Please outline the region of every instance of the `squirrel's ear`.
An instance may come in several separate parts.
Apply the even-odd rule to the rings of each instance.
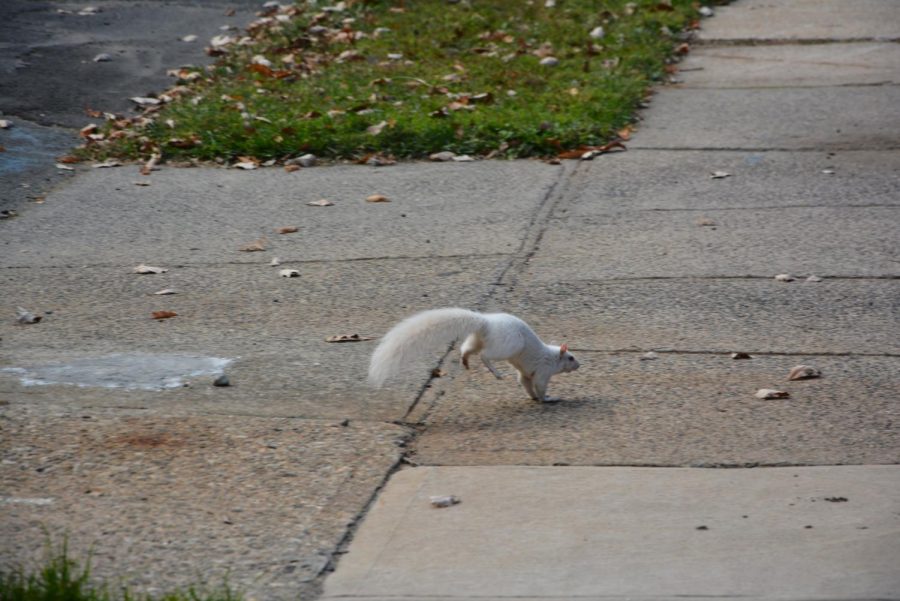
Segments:
[[[568,351],[568,347],[566,343],[563,343],[560,347],[560,356],[562,356]]]

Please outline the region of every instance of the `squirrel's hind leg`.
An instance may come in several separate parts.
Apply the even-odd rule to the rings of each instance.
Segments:
[[[468,336],[460,347],[461,357],[461,362],[464,368],[468,370],[469,368],[469,362],[468,360],[471,355],[478,353],[483,349],[483,342],[473,333]]]

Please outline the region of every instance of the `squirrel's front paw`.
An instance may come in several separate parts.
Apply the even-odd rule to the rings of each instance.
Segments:
[[[552,397],[548,395],[544,397],[544,399],[540,402],[547,403],[557,403],[563,400],[562,398],[558,397]]]

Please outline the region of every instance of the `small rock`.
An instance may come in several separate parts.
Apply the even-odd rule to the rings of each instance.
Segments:
[[[300,277],[300,274],[298,270],[288,269],[283,269],[278,272],[281,277],[293,278],[294,277]]]
[[[710,179],[721,179],[726,178],[731,176],[732,175],[728,172],[722,171],[715,171],[710,174]]]
[[[826,174],[830,175],[835,174],[835,170],[833,169],[825,169],[821,171],[822,174]]]
[[[556,57],[548,56],[540,60],[539,65],[547,67],[553,67],[558,66],[560,61]]]
[[[228,376],[223,374],[214,380],[213,386],[220,387],[226,387],[230,386],[230,381]]]
[[[101,53],[92,58],[93,62],[107,62],[112,61],[112,57],[110,54],[106,53]]]
[[[815,283],[823,281],[823,278],[820,277],[815,275],[809,275],[811,276],[807,277],[805,281],[808,282]]]
[[[141,264],[134,268],[134,273],[141,274],[159,274],[164,273],[168,271],[168,269],[159,267],[150,266],[143,264]]]
[[[605,33],[603,26],[598,26],[594,28],[589,32],[589,36],[593,39],[600,39],[604,37]]]
[[[456,162],[472,162],[476,160],[472,157],[468,155],[456,155],[458,156],[454,156],[452,160]]]
[[[390,202],[390,199],[386,196],[382,194],[372,194],[366,198],[366,201],[372,203],[385,203]]]
[[[189,43],[196,41],[198,38],[198,36],[193,34],[189,34],[179,39],[184,42]]]
[[[102,12],[100,8],[92,6],[87,6],[80,10],[77,14],[81,16],[85,16],[97,14]]]
[[[701,6],[699,9],[699,14],[703,17],[711,17],[715,14],[714,13],[713,9],[707,6]]]
[[[658,354],[652,351],[651,351],[642,355],[640,358],[642,361],[649,360],[655,360],[659,358]]]
[[[153,293],[155,295],[173,295],[177,294],[177,291],[171,288],[166,288]]]
[[[269,265],[272,266],[280,266],[281,263],[279,257],[275,257],[270,261]]]
[[[320,199],[316,201],[308,202],[307,205],[312,206],[317,206],[321,207],[332,206],[335,204],[327,199]]]
[[[731,358],[734,360],[747,360],[752,359],[751,355],[745,352],[735,352],[731,354]]]
[[[779,274],[774,277],[775,281],[786,282],[790,282],[795,280],[795,278],[789,274]]]
[[[0,129],[8,129],[12,127],[13,125],[12,121],[11,121],[4,119],[0,119]]]
[[[429,155],[429,160],[437,162],[441,162],[452,161],[456,155],[456,154],[450,151],[442,151]]]
[[[452,495],[446,495],[442,496],[431,496],[430,501],[431,505],[436,508],[445,508],[459,503],[462,501],[459,497]]]
[[[699,226],[712,227],[717,225],[715,221],[709,218],[698,218],[695,223]]]

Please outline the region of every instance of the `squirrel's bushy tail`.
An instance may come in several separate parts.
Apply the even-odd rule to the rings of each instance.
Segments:
[[[401,371],[404,367],[415,364],[423,354],[476,332],[484,326],[486,319],[477,312],[459,308],[444,308],[421,312],[404,319],[384,335],[371,358],[368,379],[373,386],[381,386],[390,377]]]

